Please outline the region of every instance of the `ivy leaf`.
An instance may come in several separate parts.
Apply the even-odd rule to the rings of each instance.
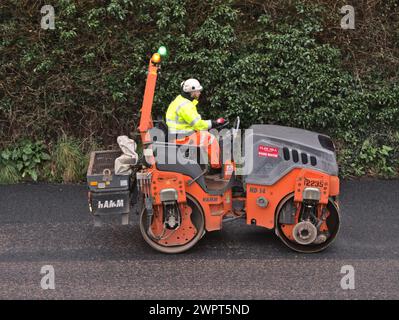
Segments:
[[[34,170],[30,170],[29,173],[32,179],[36,182],[38,178],[37,172]]]

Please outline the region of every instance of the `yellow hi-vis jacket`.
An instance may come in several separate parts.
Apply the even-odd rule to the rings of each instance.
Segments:
[[[169,106],[166,113],[166,121],[169,131],[169,133],[184,134],[190,133],[194,131],[208,130],[213,126],[210,120],[204,121],[201,117],[197,110],[198,100],[194,99],[192,102],[181,95],[179,95]]]

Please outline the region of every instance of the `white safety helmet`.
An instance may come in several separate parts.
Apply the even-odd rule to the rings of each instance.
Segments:
[[[198,80],[194,79],[189,79],[187,80],[182,82],[181,85],[183,91],[187,93],[189,93],[197,91],[202,91],[203,89],[203,88]]]

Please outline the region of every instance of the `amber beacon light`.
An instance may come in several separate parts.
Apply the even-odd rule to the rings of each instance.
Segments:
[[[158,64],[161,62],[161,55],[159,53],[155,53],[154,55],[153,53],[152,59],[151,59],[153,63]]]

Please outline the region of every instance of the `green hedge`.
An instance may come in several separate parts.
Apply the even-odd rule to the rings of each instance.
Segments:
[[[154,103],[154,116],[162,115],[170,102],[179,91],[179,82],[188,77],[198,78],[205,88],[200,110],[204,117],[241,117],[246,128],[253,123],[273,123],[315,130],[332,135],[338,149],[342,175],[374,175],[390,177],[398,174],[399,146],[399,89],[396,70],[390,70],[389,76],[383,73],[363,73],[360,79],[348,65],[347,52],[329,40],[325,22],[341,17],[323,1],[275,1],[261,2],[204,0],[200,1],[166,0],[52,1],[56,14],[56,30],[40,30],[40,7],[46,3],[39,1],[34,5],[28,5],[24,2],[5,0],[0,5],[0,72],[2,81],[0,87],[0,123],[1,143],[4,149],[21,139],[44,140],[48,145],[65,135],[106,146],[114,142],[118,134],[133,134],[137,126],[149,57],[160,45],[167,45],[170,53],[168,59],[163,63]],[[383,9],[387,12],[399,12],[395,1],[386,1]]]

